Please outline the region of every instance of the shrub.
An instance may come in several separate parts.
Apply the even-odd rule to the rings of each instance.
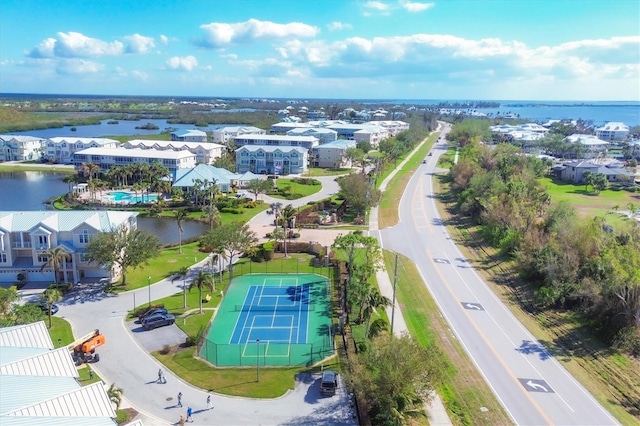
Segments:
[[[161,353],[159,354],[165,355],[169,354],[171,351],[171,346],[167,344],[165,344],[159,352]]]
[[[196,345],[196,337],[192,336],[187,336],[185,339],[184,347],[191,347]]]
[[[243,209],[239,207],[225,207],[219,210],[222,213],[241,214],[243,213]]]

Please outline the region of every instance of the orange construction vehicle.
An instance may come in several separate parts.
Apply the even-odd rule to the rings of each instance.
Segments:
[[[105,336],[101,334],[98,329],[96,329],[71,343],[67,347],[72,353],[73,359],[76,365],[80,365],[84,363],[94,363],[99,361],[99,354],[95,353],[96,348],[105,344],[106,340]]]

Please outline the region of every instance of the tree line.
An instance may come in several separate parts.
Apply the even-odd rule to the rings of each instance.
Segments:
[[[633,223],[615,230],[603,217],[581,219],[574,208],[566,202],[552,204],[550,196],[538,180],[548,171],[545,162],[534,157],[520,155],[519,149],[508,144],[499,144],[491,148],[478,143],[481,136],[475,135],[461,148],[458,162],[449,173],[451,193],[455,198],[457,212],[479,224],[483,238],[513,261],[521,279],[525,280],[533,290],[533,304],[536,309],[558,309],[575,310],[583,315],[586,323],[612,344],[636,354],[640,354],[640,223]],[[595,180],[589,179],[592,185],[599,185]]]

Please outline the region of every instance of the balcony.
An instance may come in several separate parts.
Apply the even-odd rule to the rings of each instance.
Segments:
[[[17,240],[19,241],[11,241],[11,247],[19,249],[24,248],[28,249],[32,247],[31,242],[32,241],[21,241]]]

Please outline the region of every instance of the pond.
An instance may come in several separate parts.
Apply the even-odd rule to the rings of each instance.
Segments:
[[[53,197],[60,196],[68,191],[68,185],[62,182],[62,178],[69,175],[65,173],[37,171],[17,171],[13,172],[0,172],[0,211],[36,211],[45,209],[45,201]],[[138,225],[140,229],[145,229],[158,237],[163,245],[172,244],[178,244],[179,238],[178,228],[175,219],[167,218],[158,218],[138,217]],[[196,221],[183,221],[182,241],[198,238],[207,231],[209,226],[205,223]]]

